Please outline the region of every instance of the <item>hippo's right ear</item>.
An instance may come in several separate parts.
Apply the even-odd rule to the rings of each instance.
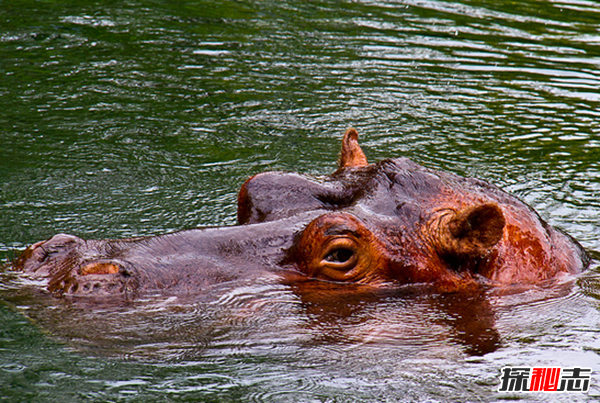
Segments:
[[[360,167],[368,165],[367,159],[358,142],[358,132],[353,128],[349,128],[344,135],[342,142],[342,146],[339,163],[339,168]]]
[[[501,240],[506,222],[503,213],[499,206],[493,203],[487,203],[467,208],[462,211],[456,212],[450,219],[442,221],[439,233],[441,239],[439,239],[443,254],[459,257],[475,257],[484,255],[495,245]]]

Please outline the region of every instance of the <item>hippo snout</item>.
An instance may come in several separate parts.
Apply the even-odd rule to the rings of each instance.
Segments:
[[[64,234],[58,234],[47,240],[38,242],[28,247],[21,255],[14,264],[16,269],[24,272],[32,276],[42,278],[50,276],[58,270],[57,262],[63,262],[69,258],[77,248],[85,242],[82,239],[72,235]]]

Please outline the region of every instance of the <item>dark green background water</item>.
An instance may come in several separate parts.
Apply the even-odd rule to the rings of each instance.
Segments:
[[[0,1],[0,256],[5,260],[27,245],[62,231],[88,238],[152,235],[195,226],[235,224],[236,190],[252,174],[271,169],[323,175],[334,171],[341,135],[348,126],[358,127],[369,160],[405,155],[429,167],[489,180],[529,202],[548,222],[569,232],[594,254],[600,252],[600,4],[587,0],[519,1],[139,1]],[[474,358],[448,336],[452,330],[434,320],[438,314],[427,301],[388,301],[364,307],[352,317],[317,324],[289,289],[271,284],[248,285],[223,294],[217,303],[189,304],[179,310],[163,301],[140,308],[88,312],[54,301],[36,308],[5,279],[2,289],[6,302],[0,305],[0,401],[47,402],[245,401],[298,402],[494,401],[503,398],[496,391],[502,365],[594,367],[591,395],[600,396],[600,322],[597,266],[596,262],[571,291],[553,296],[543,290],[495,299],[496,328],[504,343],[498,351]],[[584,395],[522,395],[523,400],[585,401],[594,399]],[[341,335],[345,342],[315,342],[330,331]]]

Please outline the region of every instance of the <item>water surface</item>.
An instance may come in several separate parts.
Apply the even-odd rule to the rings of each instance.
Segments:
[[[171,2],[4,1],[0,3],[0,257],[9,259],[29,244],[63,231],[87,238],[113,238],[158,234],[195,226],[235,224],[236,191],[250,175],[267,170],[295,171],[322,176],[334,171],[341,135],[349,125],[358,128],[369,161],[403,155],[431,168],[482,178],[510,191],[533,206],[547,222],[568,232],[596,256],[600,251],[600,91],[600,5],[586,0],[520,1],[218,1]],[[595,369],[590,395],[512,395],[525,401],[589,401],[600,396],[599,275],[596,261],[590,271],[571,283],[550,289],[533,289],[510,295],[492,295],[477,305],[482,325],[500,344],[488,354],[478,355],[457,308],[463,301],[441,296],[391,295],[327,304],[304,300],[292,289],[268,281],[215,289],[212,298],[184,302],[157,297],[128,307],[88,307],[32,295],[34,287],[4,274],[0,312],[0,401],[120,401],[245,401],[296,402],[497,401],[506,398],[496,392],[501,366],[587,366]]]

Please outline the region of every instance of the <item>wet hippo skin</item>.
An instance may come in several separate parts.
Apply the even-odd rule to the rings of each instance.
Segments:
[[[58,296],[119,295],[132,299],[146,292],[195,293],[217,283],[260,276],[273,276],[287,283],[310,281],[339,284],[350,283],[379,287],[394,284],[427,284],[433,291],[442,293],[516,284],[537,284],[579,272],[587,266],[588,259],[582,247],[572,238],[545,223],[533,209],[513,196],[484,181],[428,169],[405,158],[395,158],[369,164],[359,145],[357,132],[350,128],[344,135],[338,170],[328,177],[318,180],[292,173],[268,172],[251,177],[241,188],[238,199],[238,225],[218,228],[193,229],[159,236],[117,240],[85,240],[75,236],[61,234],[28,247],[13,265],[31,277],[48,279],[47,289]]]

